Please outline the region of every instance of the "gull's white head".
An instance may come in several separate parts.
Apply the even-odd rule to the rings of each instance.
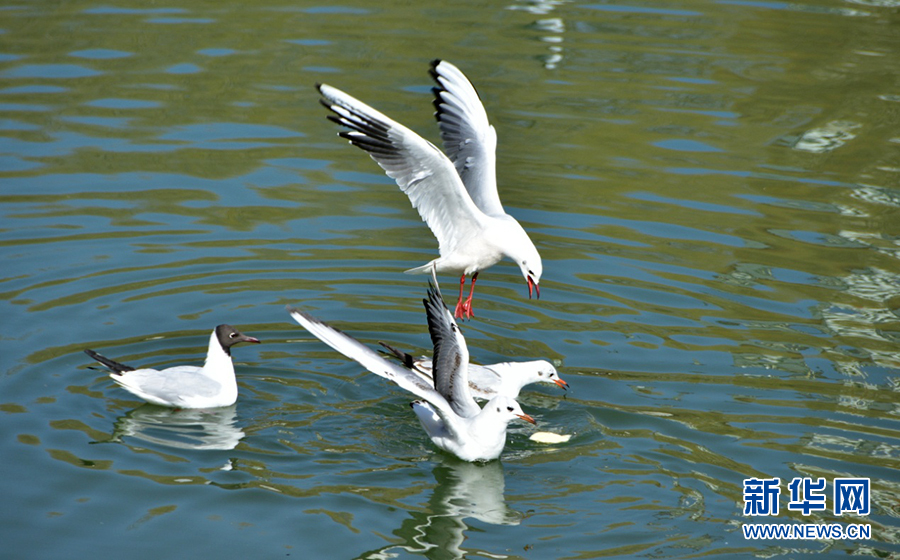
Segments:
[[[518,265],[528,285],[529,299],[534,294],[536,298],[540,297],[539,283],[542,273],[542,262],[539,253],[525,231],[517,222],[510,233],[505,254]]]
[[[550,383],[554,383],[564,389],[568,389],[568,383],[561,379],[555,367],[550,362],[543,360],[532,362],[528,363],[533,366],[533,373],[535,381]]]
[[[533,417],[525,413],[514,399],[504,396],[496,396],[485,405],[485,410],[491,414],[496,416],[507,423],[516,419],[521,419],[533,424],[536,423]]]

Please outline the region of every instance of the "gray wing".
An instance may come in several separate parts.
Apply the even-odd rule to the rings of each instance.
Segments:
[[[474,203],[450,160],[436,147],[409,129],[346,93],[325,84],[318,84],[318,88],[323,97],[322,104],[334,113],[329,119],[350,129],[339,134],[356,146],[366,151],[385,171],[387,175],[395,180],[437,238],[441,255],[451,254],[458,245],[482,229],[486,216]]]
[[[220,383],[204,375],[200,375],[201,367],[184,365],[159,370],[151,369],[143,369],[126,372],[121,375],[111,375],[112,379],[123,387],[149,399],[154,399],[174,405],[195,397],[212,397],[218,394],[222,388]]]
[[[432,361],[433,365],[432,374],[435,390],[445,398],[451,407],[461,417],[473,417],[482,411],[474,400],[469,389],[467,372],[469,356],[465,340],[451,314],[444,304],[432,269],[432,279],[428,293],[428,298],[423,300],[426,311],[429,332],[434,346]]]
[[[470,364],[469,369],[469,386],[474,396],[481,399],[488,400],[499,394],[502,386],[502,380],[500,374],[492,368],[494,366],[485,366]],[[518,395],[505,395],[514,398]]]
[[[295,321],[323,342],[347,357],[356,361],[371,372],[392,381],[402,388],[427,401],[435,407],[446,420],[448,415],[453,416],[452,409],[446,399],[428,383],[409,370],[385,359],[375,351],[342,332],[322,322],[301,310],[288,306],[287,310]]]
[[[499,374],[492,368],[495,366],[485,366],[474,364],[470,362],[467,369],[468,384],[471,395],[476,399],[489,400],[498,394],[502,384],[502,380]],[[412,371],[430,383],[435,384],[432,376],[433,366],[431,358],[423,357],[413,361]],[[518,395],[505,395],[514,398]]]
[[[476,206],[487,215],[496,216],[505,215],[498,193],[496,179],[496,156],[497,136],[494,127],[490,124],[485,110],[475,88],[458,68],[446,61],[436,60],[432,62],[431,74],[439,87],[432,88],[435,95],[434,105],[443,143],[444,151],[453,163],[469,194]]]

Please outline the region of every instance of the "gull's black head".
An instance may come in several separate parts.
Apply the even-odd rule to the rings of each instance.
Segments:
[[[222,324],[217,326],[215,330],[218,341],[226,354],[230,355],[230,348],[234,345],[242,342],[255,343],[260,343],[259,339],[245,335],[232,326],[226,324]]]

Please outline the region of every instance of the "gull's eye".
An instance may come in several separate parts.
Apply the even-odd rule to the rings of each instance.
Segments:
[[[238,335],[238,333],[236,332],[231,332],[229,335],[230,338],[236,338]]]
[[[513,412],[514,408],[513,410],[513,407],[507,407],[507,409],[509,412]]]

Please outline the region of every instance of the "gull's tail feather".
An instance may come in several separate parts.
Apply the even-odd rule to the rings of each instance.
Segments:
[[[110,371],[116,374],[121,374],[121,373],[136,370],[132,367],[112,360],[90,349],[85,349],[84,352],[90,357],[106,366]]]
[[[404,273],[409,274],[426,274],[431,272],[436,266],[436,260],[435,260],[421,266],[410,269],[404,271]]]

